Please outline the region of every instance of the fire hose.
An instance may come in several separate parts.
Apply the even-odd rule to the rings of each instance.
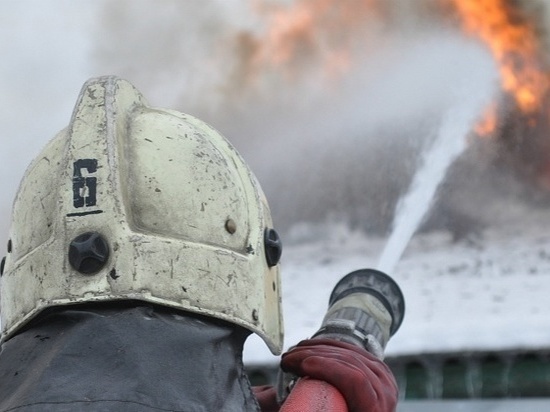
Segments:
[[[320,328],[313,337],[333,339],[354,344],[367,350],[380,359],[383,359],[385,347],[390,337],[394,335],[402,323],[405,309],[404,297],[397,283],[390,277],[382,272],[372,269],[361,269],[344,276],[336,285],[331,294],[329,301],[329,307]],[[281,412],[348,412],[345,399],[336,388],[325,382],[306,377],[302,377],[296,382],[280,409]]]

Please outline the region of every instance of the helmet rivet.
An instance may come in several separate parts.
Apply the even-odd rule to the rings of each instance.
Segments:
[[[87,232],[74,238],[69,247],[69,262],[74,269],[83,274],[94,274],[101,270],[107,262],[109,257],[109,247],[107,242],[98,232]]]
[[[10,253],[11,253],[12,249],[12,243],[11,239],[9,239],[7,245],[7,252]]]
[[[233,234],[236,232],[237,228],[235,221],[233,219],[229,218],[225,223],[225,229],[226,229],[228,233]]]
[[[278,234],[274,229],[268,228],[265,231],[264,235],[265,251],[267,262],[270,267],[277,265],[281,257],[282,253],[282,243]]]

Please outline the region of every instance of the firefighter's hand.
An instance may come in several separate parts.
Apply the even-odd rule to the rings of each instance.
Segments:
[[[292,373],[298,376],[307,376],[311,378],[324,381],[335,387],[345,398],[349,412],[393,412],[396,408],[398,396],[397,384],[393,375],[387,365],[365,350],[354,345],[330,339],[312,339],[303,341],[282,356],[281,367],[285,372]]]

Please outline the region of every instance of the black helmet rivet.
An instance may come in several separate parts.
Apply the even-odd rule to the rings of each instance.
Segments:
[[[228,233],[233,234],[236,232],[237,228],[236,222],[232,219],[230,218],[226,220],[225,224],[225,228]]]
[[[74,269],[83,274],[94,274],[101,270],[107,262],[109,257],[109,247],[107,242],[98,232],[88,232],[78,236],[70,243],[68,256],[69,262]]]
[[[277,265],[281,257],[282,253],[282,243],[278,234],[274,229],[267,228],[265,231],[264,236],[265,249],[267,264],[271,267]]]

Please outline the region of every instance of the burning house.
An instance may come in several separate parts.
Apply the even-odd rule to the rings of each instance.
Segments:
[[[424,230],[442,229],[451,231],[458,241],[492,221],[494,214],[478,213],[488,203],[506,201],[511,193],[533,204],[547,204],[549,200],[548,130],[549,70],[546,47],[545,6],[539,2],[504,0],[430,0],[415,2],[369,0],[353,2],[353,7],[331,0],[316,1],[300,0],[288,3],[254,4],[264,23],[263,30],[241,30],[235,35],[233,44],[238,58],[228,79],[227,98],[247,108],[260,102],[290,123],[287,127],[276,126],[277,132],[290,134],[291,139],[255,129],[254,121],[248,120],[254,134],[267,136],[256,141],[236,142],[245,146],[254,145],[253,163],[259,152],[262,162],[255,165],[274,203],[274,214],[283,222],[318,221],[335,216],[372,233],[385,233],[390,226],[396,204],[406,190],[440,114],[427,101],[440,102],[429,89],[426,95],[408,85],[398,90],[401,82],[418,82],[420,77],[414,74],[404,80],[390,69],[401,64],[399,71],[420,71],[426,69],[414,61],[410,65],[405,50],[424,40],[431,43],[432,30],[443,35],[459,36],[473,43],[491,56],[498,73],[498,90],[468,135],[469,148],[452,166],[446,178],[438,201],[423,226]],[[297,175],[315,187],[330,187],[325,190],[304,195],[294,191],[292,182]],[[284,158],[287,173],[279,173],[265,156]],[[421,110],[411,116],[408,99],[393,96],[412,93]],[[388,105],[376,120],[369,119],[369,112],[377,113],[377,104]],[[309,170],[297,165],[305,152],[310,163]],[[246,136],[232,122],[224,119],[236,136]],[[372,95],[378,93],[387,97],[358,100],[357,94]],[[351,104],[364,104],[364,113],[356,115],[342,113],[358,111]],[[437,65],[440,61],[429,56],[429,51],[418,49],[417,54],[426,53],[425,59]],[[338,125],[334,127],[318,118],[330,115]],[[438,92],[448,93],[452,85],[437,84]],[[285,207],[290,197],[295,210]],[[284,85],[284,91],[274,93],[276,86]],[[403,39],[410,36],[416,37],[410,44]],[[326,173],[327,168],[335,172],[336,178]],[[369,71],[369,67],[379,65],[382,69]],[[437,77],[438,68],[427,69]],[[260,112],[259,117],[268,118],[271,114]],[[402,117],[411,123],[405,125],[398,120]],[[484,194],[488,187],[492,187],[491,196]],[[304,134],[318,134],[317,140]],[[325,129],[320,134],[315,125]],[[461,60],[459,47],[456,58]],[[236,114],[230,110],[230,119]]]
[[[490,104],[486,106],[475,125],[465,138],[470,143],[466,152],[451,168],[443,193],[430,216],[424,224],[424,229],[449,229],[456,241],[481,230],[486,217],[454,207],[457,196],[470,198],[472,186],[464,182],[471,173],[485,174],[481,180],[485,188],[493,183],[504,187],[490,193],[502,201],[504,193],[513,187],[517,195],[532,203],[548,206],[549,196],[549,102],[550,75],[545,39],[543,6],[539,3],[508,0],[435,0],[414,5],[424,7],[429,19],[440,19],[444,25],[455,28],[481,45],[493,58],[498,71],[499,87]],[[360,1],[351,15],[340,14],[341,3],[326,1],[316,2],[303,0],[275,14],[264,38],[240,37],[241,47],[248,51],[242,61],[245,82],[255,82],[266,67],[281,67],[289,82],[320,66],[328,78],[338,78],[353,70],[357,37],[368,21],[383,25],[394,23],[400,16],[393,2]],[[398,377],[404,397],[411,399],[486,398],[515,397],[549,397],[550,349],[513,349],[502,351],[479,350],[424,353],[390,358],[389,362]],[[363,205],[377,210],[379,226],[367,227],[385,230],[391,219],[386,213],[406,188],[387,179],[380,184],[393,186],[391,191],[376,189],[386,197],[370,203],[363,198]],[[325,26],[347,28],[333,51],[324,35]],[[384,47],[367,41],[361,43],[366,50]],[[270,375],[256,371],[260,380]],[[361,174],[368,174],[366,170],[359,168]],[[326,48],[318,47],[324,41]]]

